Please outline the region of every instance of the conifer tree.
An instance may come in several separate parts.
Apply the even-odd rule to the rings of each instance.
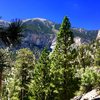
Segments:
[[[51,56],[51,67],[50,71],[51,79],[50,88],[51,86],[51,92],[52,100],[70,100],[71,97],[73,97],[75,90],[77,86],[77,81],[75,77],[75,62],[76,54],[77,54],[73,44],[74,44],[73,35],[73,34],[70,29],[71,25],[68,18],[66,17],[65,17],[61,26],[60,31],[57,35],[57,39],[56,46]]]
[[[35,61],[35,56],[34,56],[32,51],[26,48],[18,50],[16,59],[15,66],[17,68],[18,72],[17,73],[18,75],[16,76],[21,76],[19,78],[20,84],[20,88],[21,88],[19,92],[19,100],[28,100],[28,85],[30,82],[33,76],[33,74],[32,74],[34,69]]]
[[[2,99],[3,90],[3,86],[2,81],[4,80],[3,77],[3,75],[6,68],[7,71],[7,68],[10,68],[10,62],[11,64],[10,60],[11,61],[10,55],[10,51],[9,53],[7,49],[0,49],[0,99]]]
[[[34,76],[33,80],[29,86],[30,87],[30,91],[32,95],[31,97],[30,95],[30,100],[49,100],[48,93],[49,95],[49,85],[50,79],[49,74],[50,66],[49,53],[47,49],[45,48],[42,52],[40,57],[35,66],[34,72]]]

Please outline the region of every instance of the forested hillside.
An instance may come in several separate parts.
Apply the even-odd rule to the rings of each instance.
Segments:
[[[4,46],[5,47],[1,47],[0,52],[0,99],[3,100],[70,100],[75,96],[79,96],[92,90],[97,88],[100,89],[100,38],[95,39],[99,31],[89,31],[89,32],[82,29],[80,30],[74,29],[71,28],[71,24],[68,18],[65,16],[58,32],[59,24],[58,26],[54,26],[54,24],[45,20],[45,24],[39,20],[35,20],[35,22],[29,22],[33,20],[30,20],[24,21],[24,25],[22,20],[14,20],[11,22],[7,24],[7,27],[3,26],[0,27],[0,37],[1,41]],[[32,49],[31,43],[32,42],[29,43],[31,47],[31,48],[30,48],[26,46],[25,45],[20,48],[19,47],[22,43],[24,44],[26,39],[26,44],[27,44],[30,38],[26,38],[25,39],[25,34],[27,37],[27,32],[28,30],[29,34],[34,33],[33,37],[33,41],[35,48],[33,47]],[[38,36],[42,37],[47,35],[49,36],[43,38],[44,42],[42,42],[46,44],[45,46],[44,44],[38,58],[36,53],[39,53],[35,51],[40,50],[36,48],[36,47],[40,47],[35,42],[38,44],[42,44],[41,43],[40,41],[34,41],[38,39]],[[76,36],[75,33],[80,37],[81,30],[83,33],[81,38],[84,38],[85,43],[81,45],[76,46],[74,40]],[[48,48],[48,44],[50,49],[50,47],[55,36],[56,36],[56,42],[54,47],[52,51]],[[38,29],[36,29],[37,21],[39,21],[38,25],[39,25]],[[27,28],[25,22],[29,23],[29,24]],[[46,43],[49,39],[53,40]],[[90,35],[94,33],[94,37]],[[98,95],[100,95],[100,91],[99,89]],[[52,27],[48,26],[52,24]],[[50,36],[53,36],[53,38],[50,38]],[[80,99],[76,99],[76,100],[80,100],[81,98],[80,96]],[[46,23],[47,27],[44,26]],[[14,49],[12,48],[17,48],[18,49]],[[42,36],[40,35],[38,34],[42,34]],[[28,36],[30,37],[33,35]],[[87,41],[85,41],[86,38]],[[46,34],[44,33],[47,32]]]

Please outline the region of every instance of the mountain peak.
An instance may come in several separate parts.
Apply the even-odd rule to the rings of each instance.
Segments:
[[[35,20],[46,21],[48,19],[40,18],[33,18],[33,20]]]
[[[41,18],[31,18],[23,20],[23,22],[32,21],[38,20],[42,22],[47,21],[47,19]]]

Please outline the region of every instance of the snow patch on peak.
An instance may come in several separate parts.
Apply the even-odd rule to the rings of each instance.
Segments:
[[[47,20],[48,19],[40,18],[31,18],[23,20],[23,22],[32,21],[38,20],[43,22]]]
[[[21,21],[23,22],[23,23],[28,21],[32,19],[26,19]]]
[[[33,20],[35,20],[46,21],[46,19],[42,18],[33,18]]]

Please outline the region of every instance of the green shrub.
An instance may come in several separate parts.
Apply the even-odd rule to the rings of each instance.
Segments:
[[[92,88],[99,86],[100,81],[99,83],[100,76],[96,69],[96,68],[91,67],[93,68],[89,67],[91,68],[88,67],[84,70],[86,71],[82,74],[81,81],[81,85],[84,89],[82,90],[86,90],[83,92],[87,92],[91,90],[92,90]]]

